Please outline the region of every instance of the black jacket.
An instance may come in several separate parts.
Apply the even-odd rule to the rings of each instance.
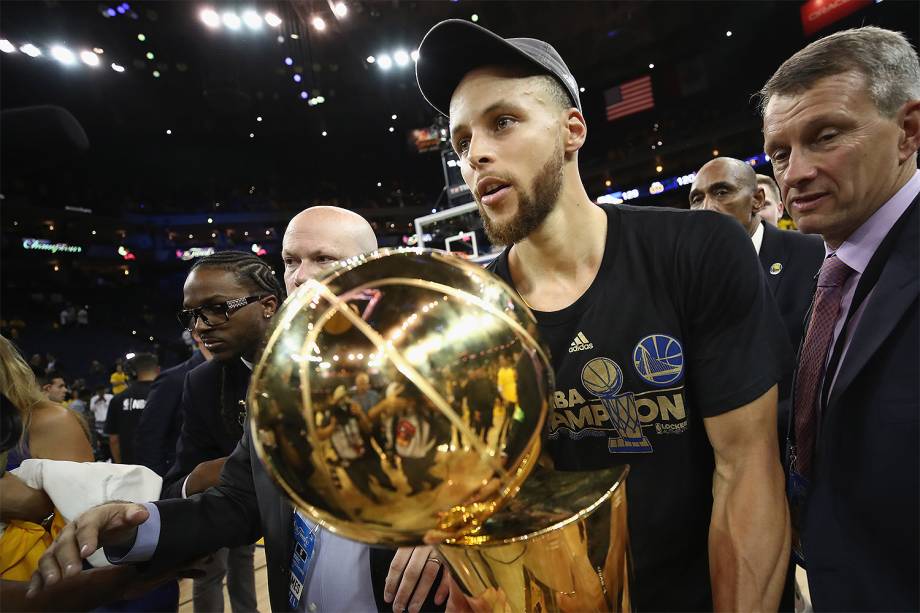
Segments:
[[[180,498],[185,479],[200,463],[230,455],[242,438],[245,413],[245,398],[251,373],[241,360],[237,359],[226,364],[213,360],[187,373],[184,382],[180,407],[182,418],[181,434],[175,448],[175,462],[164,478],[161,498]],[[226,381],[223,390],[225,397],[221,398],[222,381],[225,377]]]
[[[804,332],[805,318],[815,291],[816,281],[815,276],[818,272],[825,256],[824,242],[817,236],[804,235],[795,231],[781,230],[763,222],[764,234],[759,254],[759,258],[770,289],[778,306],[793,348],[797,349]]]
[[[164,477],[175,460],[175,450],[182,424],[180,408],[183,386],[186,373],[206,361],[200,351],[195,351],[189,359],[176,366],[161,372],[154,382],[147,399],[147,404],[138,427],[135,438],[135,451],[137,463],[146,466]]]
[[[865,307],[840,366],[822,414],[810,492],[804,514],[802,534],[811,595],[815,610],[867,610],[888,611],[920,609],[920,456],[920,386],[920,304],[920,220],[918,196],[890,233],[890,251],[881,246],[878,252],[887,253],[878,279],[864,303]]]

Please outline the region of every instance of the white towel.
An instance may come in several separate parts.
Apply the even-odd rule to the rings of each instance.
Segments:
[[[28,459],[11,472],[31,487],[44,490],[60,514],[69,522],[90,508],[105,502],[117,500],[140,503],[159,500],[162,483],[162,478],[147,467],[136,465],[125,465],[99,462],[85,463],[39,459]],[[110,565],[100,549],[87,559],[95,567]]]

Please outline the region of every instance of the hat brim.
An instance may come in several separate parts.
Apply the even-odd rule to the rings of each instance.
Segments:
[[[437,23],[424,37],[419,47],[419,56],[416,66],[416,75],[419,88],[425,100],[441,114],[449,117],[450,100],[457,86],[466,74],[476,68],[488,65],[499,65],[515,61],[523,61],[542,71],[547,70],[532,58],[493,32],[466,20],[452,19]]]

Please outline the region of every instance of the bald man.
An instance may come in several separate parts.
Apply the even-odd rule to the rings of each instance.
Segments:
[[[758,187],[763,188],[765,196],[764,205],[759,213],[760,217],[768,224],[777,228],[779,219],[783,217],[784,207],[778,186],[772,178],[766,175],[758,174],[756,175]]]
[[[336,207],[316,206],[304,210],[291,219],[282,239],[282,258],[284,265],[284,279],[287,292],[291,293],[308,279],[316,276],[325,267],[338,260],[375,250],[378,243],[373,230],[366,220],[355,212]]]
[[[405,596],[398,603],[415,611],[433,608],[430,599],[426,601],[440,565],[425,564],[431,549],[424,547],[402,550],[397,554],[345,540],[310,523],[315,547],[302,584],[291,573],[295,551],[306,556],[295,534],[295,515],[291,503],[281,494],[252,449],[248,419],[242,441],[224,463],[219,485],[191,497],[142,504],[111,503],[92,508],[66,527],[45,553],[32,583],[36,590],[80,571],[82,560],[102,545],[112,563],[148,563],[149,573],[157,573],[201,557],[219,549],[252,543],[264,537],[270,601],[272,611],[343,611],[363,613],[391,608],[384,600],[384,590]],[[332,207],[315,207],[302,211],[291,220],[283,238],[284,280],[289,293],[332,262],[376,249],[376,237],[368,222],[354,212]]]
[[[705,164],[696,175],[689,196],[691,209],[709,209],[735,218],[748,233],[757,252],[769,286],[781,313],[793,348],[798,348],[804,331],[803,323],[815,289],[814,278],[825,256],[821,240],[795,232],[780,230],[762,220],[761,216],[768,201],[763,187],[759,185],[757,175],[750,165],[734,158],[720,157]],[[786,421],[788,417],[788,399],[791,383],[791,364],[790,372],[780,384],[780,398],[778,411],[781,444],[785,441]]]

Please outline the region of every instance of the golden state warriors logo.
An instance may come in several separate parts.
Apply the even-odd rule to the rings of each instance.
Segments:
[[[642,379],[654,386],[661,387],[673,384],[682,378],[684,362],[683,350],[678,340],[670,336],[662,334],[652,334],[641,339],[634,349],[633,356],[633,363],[637,372]]]
[[[620,438],[608,438],[608,450],[612,453],[651,453],[653,449],[648,439],[644,436],[635,397],[631,392],[617,396],[623,384],[622,370],[614,361],[604,357],[598,357],[587,362],[581,371],[581,379],[585,389],[599,398]]]

